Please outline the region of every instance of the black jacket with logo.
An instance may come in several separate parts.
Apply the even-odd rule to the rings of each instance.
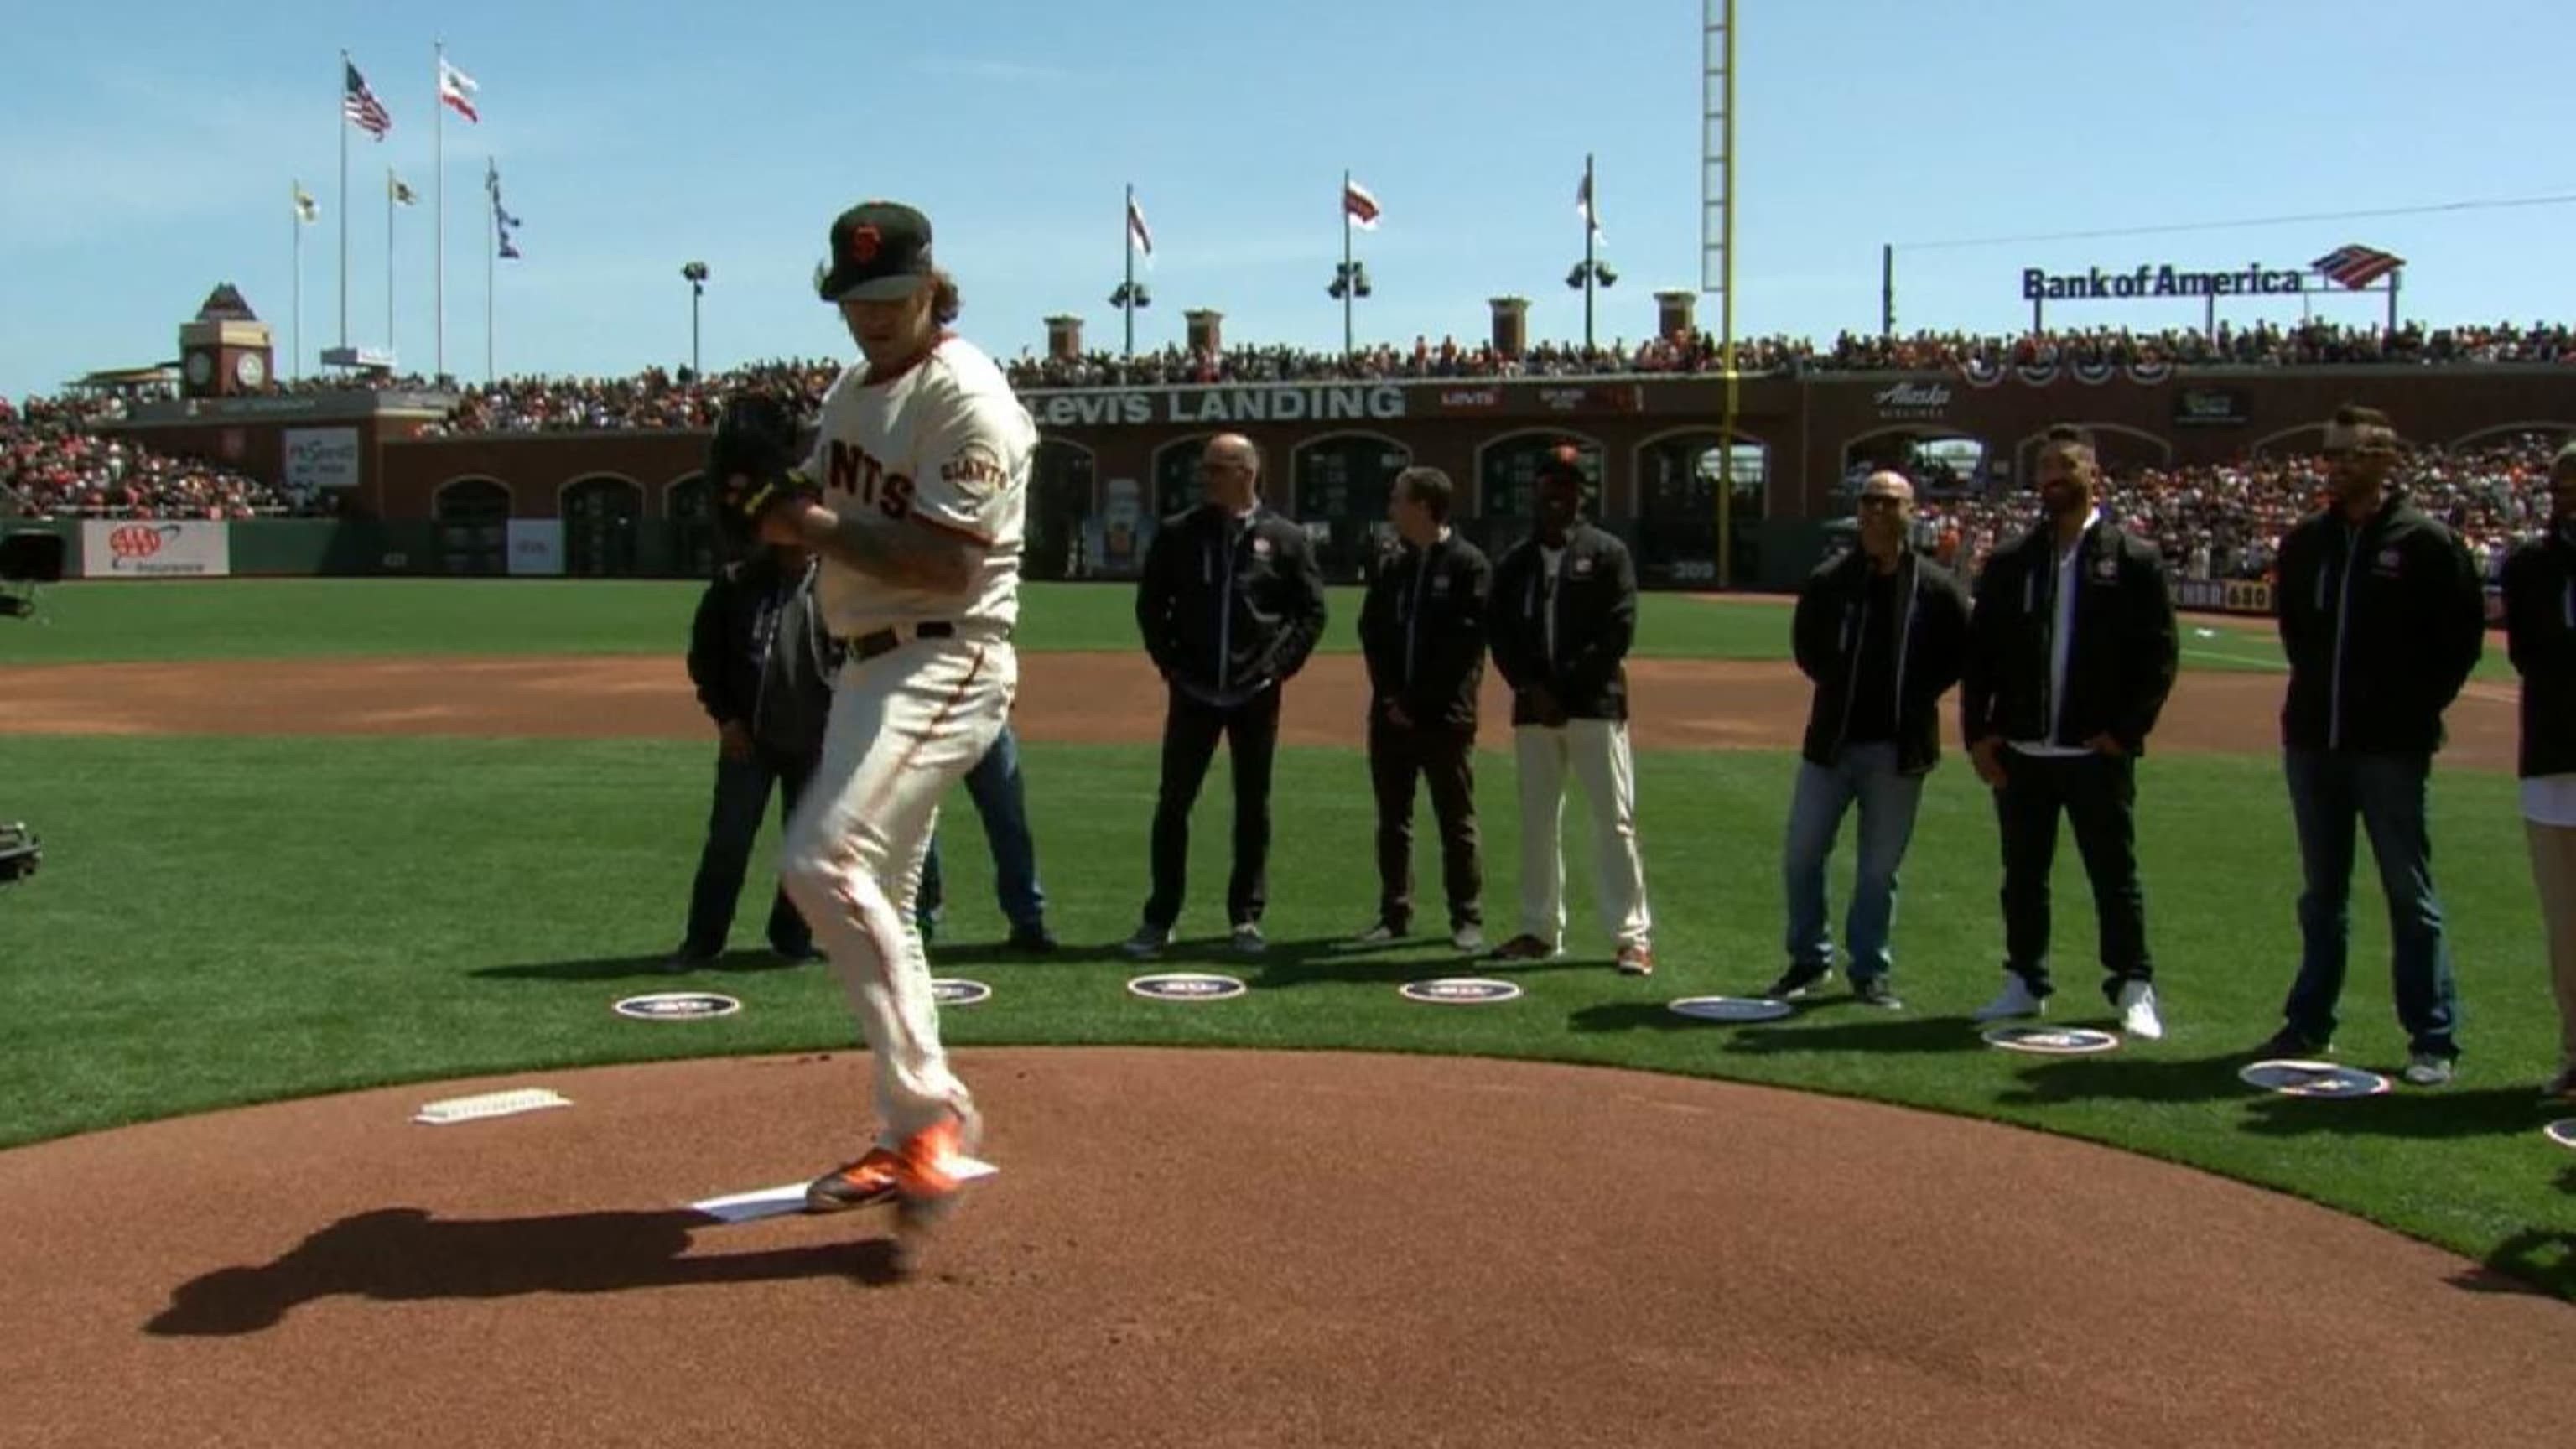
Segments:
[[[2444,742],[2442,717],[2484,651],[2484,588],[2469,554],[2451,530],[2414,507],[2402,491],[2391,491],[2378,512],[2356,530],[2334,507],[2305,519],[2283,539],[2278,559],[2277,626],[2292,671],[2281,716],[2284,744],[2295,749],[2432,753]]]
[[[1968,596],[1953,575],[1908,548],[1898,565],[1894,593],[1900,615],[1894,634],[1896,742],[1901,773],[1929,772],[1939,757],[1939,698],[1958,682],[1965,667],[1969,622]],[[1798,666],[1816,685],[1803,744],[1803,758],[1822,766],[1833,766],[1849,732],[1864,642],[1870,627],[1872,563],[1866,551],[1858,548],[1814,570],[1802,589],[1793,620],[1793,647]]]
[[[2078,544],[2072,640],[2063,703],[2051,699],[2053,642],[2058,600],[2058,555],[2053,524],[2044,519],[2036,528],[1997,547],[1977,579],[1961,693],[1963,738],[1971,746],[1988,737],[2075,746],[2106,733],[2131,755],[2141,754],[2172,688],[2178,665],[2178,632],[2169,576],[2158,549],[2099,519]],[[2049,734],[2053,708],[2059,717],[2055,736]]]
[[[1580,520],[1569,530],[1556,588],[1551,592],[1542,550],[1534,534],[1508,549],[1496,565],[1487,610],[1488,636],[1495,665],[1514,692],[1512,724],[1540,723],[1531,690],[1548,688],[1569,718],[1625,720],[1629,712],[1623,662],[1634,640],[1638,590],[1631,553],[1615,535]],[[1555,613],[1556,637],[1553,655],[1548,648],[1547,624],[1549,612]]]
[[[2576,773],[2576,539],[2560,533],[2521,543],[2505,564],[2503,588],[2510,659],[2522,676],[2519,774],[2524,777]]]
[[[687,669],[702,706],[716,723],[739,722],[749,730],[756,745],[776,762],[804,761],[819,756],[840,649],[823,624],[814,592],[813,566],[792,577],[783,575],[766,549],[746,560],[727,565],[705,589],[694,617]]]
[[[1136,617],[1143,641],[1156,666],[1177,689],[1217,703],[1239,703],[1296,675],[1320,639],[1328,618],[1323,581],[1303,526],[1262,506],[1242,519],[1217,506],[1207,505],[1164,519],[1147,547],[1136,600]]]
[[[1472,734],[1478,724],[1478,693],[1484,673],[1485,618],[1492,568],[1482,551],[1455,531],[1424,548],[1405,546],[1370,580],[1358,627],[1376,707],[1395,702],[1417,726],[1441,725]]]

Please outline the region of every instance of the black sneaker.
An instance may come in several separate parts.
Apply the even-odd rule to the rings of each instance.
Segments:
[[[1832,967],[1828,964],[1794,965],[1766,989],[1764,996],[1769,999],[1786,1001],[1820,993],[1830,982]]]
[[[1853,996],[1860,1004],[1891,1011],[1902,1010],[1904,1004],[1884,977],[1870,977],[1853,983]]]
[[[1007,944],[1011,950],[1035,954],[1053,954],[1059,950],[1060,943],[1050,930],[1042,923],[1014,927],[1009,936]]]
[[[2257,1060],[2292,1059],[2307,1059],[2325,1056],[2333,1051],[2331,1040],[2310,1039],[2294,1027],[2285,1026],[2253,1050]]]

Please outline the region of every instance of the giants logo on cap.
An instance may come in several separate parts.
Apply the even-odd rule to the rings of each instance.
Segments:
[[[851,260],[865,265],[874,261],[878,255],[882,239],[882,235],[878,228],[870,224],[862,223],[851,226],[848,235],[848,244]]]

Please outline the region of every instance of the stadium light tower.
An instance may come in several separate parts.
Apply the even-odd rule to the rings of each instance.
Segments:
[[[694,260],[684,264],[681,274],[691,287],[691,373],[693,379],[703,376],[700,361],[700,300],[711,271],[704,262]]]

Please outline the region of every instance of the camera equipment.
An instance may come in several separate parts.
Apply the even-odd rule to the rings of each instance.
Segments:
[[[56,583],[61,580],[65,551],[64,538],[53,532],[19,531],[0,537],[0,617],[33,615],[37,584]]]

